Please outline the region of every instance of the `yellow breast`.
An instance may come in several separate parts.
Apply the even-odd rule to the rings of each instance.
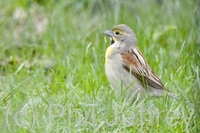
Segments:
[[[108,57],[109,59],[112,54],[113,54],[114,50],[112,47],[113,46],[109,46],[106,51],[105,58],[105,63],[107,63]]]

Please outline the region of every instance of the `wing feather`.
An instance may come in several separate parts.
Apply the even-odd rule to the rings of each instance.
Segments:
[[[140,80],[142,81],[144,80],[148,85],[153,87],[154,88],[162,90],[164,89],[164,86],[161,81],[151,69],[148,64],[147,62],[140,51],[137,47],[136,47],[131,50],[125,52],[121,54],[123,61],[124,64],[123,65],[125,69],[129,72],[130,72]]]

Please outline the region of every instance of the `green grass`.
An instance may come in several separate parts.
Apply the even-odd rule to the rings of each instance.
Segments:
[[[200,12],[197,2],[193,1],[170,0],[159,3],[155,0],[145,1],[119,1],[111,0],[109,3],[102,0],[94,0],[70,1],[60,0],[47,2],[43,1],[28,1],[24,0],[8,1],[4,1],[0,0],[0,102],[0,126],[1,132],[42,132],[112,132],[155,132],[159,133],[171,132],[175,133],[188,132],[196,133],[200,132],[200,44],[200,20],[197,14]],[[104,55],[109,43],[109,39],[102,35],[103,31],[109,29],[120,23],[125,23],[133,29],[137,37],[137,43],[148,62],[157,75],[161,78],[167,89],[180,96],[180,100],[175,100],[168,97],[156,98],[148,98],[138,104],[127,98],[117,96],[116,91],[111,89],[104,73]],[[19,8],[25,15],[14,16]],[[38,30],[38,26],[42,26],[42,31]]]

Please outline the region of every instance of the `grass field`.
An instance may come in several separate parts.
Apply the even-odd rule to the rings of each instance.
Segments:
[[[0,105],[0,128],[2,133],[12,132],[17,133],[36,132],[34,133],[54,132],[58,133],[65,132],[91,132],[118,133],[133,132],[156,133],[180,133],[184,132],[189,133],[200,133],[200,17],[200,2],[193,0],[170,0],[166,1],[158,0],[129,0],[125,1],[115,0],[106,1],[100,0],[69,0],[45,1],[33,0],[29,1],[23,0],[0,0]],[[167,89],[180,96],[180,100],[172,99],[168,97],[154,98],[149,97],[138,103],[136,103],[128,98],[119,96],[109,85],[104,72],[104,57],[105,51],[109,44],[109,38],[105,37],[102,32],[120,23],[125,23],[133,29],[137,37],[137,44],[140,49],[157,75],[161,78]]]

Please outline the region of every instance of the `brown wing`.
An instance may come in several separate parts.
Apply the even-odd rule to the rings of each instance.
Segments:
[[[150,68],[145,59],[137,47],[134,48],[130,50],[125,52],[126,53],[121,53],[122,59],[123,57],[124,69],[125,67],[127,71],[130,72],[140,80],[143,81],[145,81],[148,85],[153,87],[154,88],[162,90],[164,89],[164,86],[161,81],[154,73]]]

